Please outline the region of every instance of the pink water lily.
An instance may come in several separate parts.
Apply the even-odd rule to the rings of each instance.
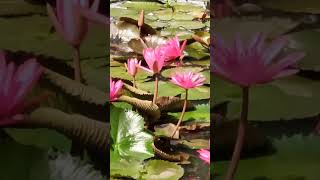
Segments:
[[[0,51],[0,100],[1,98],[0,107],[0,126],[16,123],[18,120],[22,120],[21,116],[25,107],[25,103],[24,101],[27,95],[31,90],[37,82],[42,72],[41,66],[37,63],[35,59],[30,59],[26,61],[18,67],[13,64],[15,63],[7,63],[5,57],[4,52]]]
[[[180,47],[180,44],[179,39],[176,35],[176,37],[168,40],[162,47],[164,48],[165,54],[165,61],[170,61],[174,60],[179,57],[181,57],[183,56],[183,52],[186,46],[187,41],[185,40]]]
[[[207,163],[211,164],[210,163],[210,151],[205,149],[201,149],[197,151],[199,154],[199,158],[200,158]]]
[[[135,58],[131,58],[133,59],[129,59],[128,58],[127,63],[124,63],[125,67],[126,67],[127,71],[131,76],[135,77],[138,71],[138,66],[142,65],[141,64],[141,61],[139,61]]]
[[[185,89],[185,97],[182,111],[180,117],[176,126],[171,136],[173,138],[179,127],[182,121],[187,107],[188,95],[188,90],[192,88],[198,87],[204,84],[205,78],[201,73],[187,72],[181,72],[174,74],[171,78],[171,82]]]
[[[205,81],[205,77],[200,73],[188,72],[180,72],[182,73],[177,73],[172,76],[171,78],[171,82],[185,89],[189,89],[201,86],[203,85]]]
[[[121,80],[115,81],[112,80],[112,78],[110,78],[110,102],[116,101],[121,94],[120,95],[121,88],[122,90],[123,82]]]
[[[143,55],[146,62],[148,66],[148,68],[142,67],[144,66],[138,66],[148,72],[155,74],[160,73],[164,65],[165,58],[164,54],[164,50],[162,47],[158,47],[154,49],[152,48],[145,48],[143,51]]]
[[[98,10],[99,0],[95,0],[90,8],[89,0],[56,0],[56,11],[48,2],[47,5],[48,14],[55,28],[58,33],[66,42],[75,47],[79,47],[81,43],[85,37],[88,31],[88,20],[93,20],[99,17],[93,17],[97,15],[97,13],[94,13]]]
[[[278,38],[269,43],[266,42],[266,37],[261,33],[257,33],[252,38],[248,44],[247,44],[238,36],[231,46],[227,46],[218,36],[214,42],[213,57],[211,66],[214,74],[241,86],[244,87],[248,87],[255,84],[266,83],[276,79],[294,74],[299,70],[291,66],[301,59],[306,55],[302,52],[296,52],[283,54],[281,53],[283,49],[288,43],[287,39],[283,38]]]

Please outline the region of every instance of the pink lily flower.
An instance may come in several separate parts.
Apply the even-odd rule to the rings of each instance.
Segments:
[[[171,77],[171,82],[185,89],[189,89],[201,86],[204,84],[205,78],[202,74],[198,73],[188,72],[184,72],[180,73],[177,73]]]
[[[112,78],[110,78],[110,102],[116,101],[120,95],[120,92],[122,88],[123,84],[123,82],[121,80],[115,81],[112,80]]]
[[[165,61],[169,61],[174,60],[179,57],[181,57],[183,56],[183,52],[186,46],[187,40],[185,40],[182,44],[180,48],[180,44],[179,39],[177,36],[174,38],[170,39],[162,46],[165,50]]]
[[[201,149],[197,151],[199,154],[199,158],[200,158],[207,163],[210,164],[210,151],[205,149]]]
[[[48,14],[57,32],[66,42],[74,47],[79,47],[81,43],[85,37],[88,31],[88,21],[88,17],[92,17],[89,20],[98,19],[93,17],[99,13],[94,13],[98,10],[99,0],[95,0],[90,8],[89,0],[56,0],[56,11],[48,2],[47,7]]]
[[[143,50],[143,54],[145,61],[146,61],[149,68],[146,68],[142,66],[138,66],[148,72],[155,74],[160,73],[164,65],[165,58],[164,53],[165,53],[163,48],[162,47],[158,47],[154,49],[152,48],[146,48]]]
[[[35,59],[30,59],[26,61],[21,65],[17,68],[12,62],[7,64],[4,53],[0,50],[0,100],[1,98],[0,106],[0,126],[14,124],[18,121],[23,119],[23,112],[26,107],[25,106],[24,100],[27,95],[31,90],[37,82],[40,77],[42,70],[41,66],[37,63]]]
[[[246,87],[256,84],[266,83],[276,79],[294,74],[298,72],[298,69],[292,67],[297,61],[302,59],[305,55],[303,52],[295,52],[287,54],[281,54],[281,52],[288,42],[285,38],[280,38],[273,40],[270,44],[265,41],[266,37],[261,33],[257,33],[252,38],[248,44],[245,44],[243,40],[238,37],[235,40],[232,46],[226,46],[218,36],[214,42],[213,59],[211,66],[214,74],[241,86]]]
[[[128,72],[131,76],[135,77],[138,71],[138,67],[136,66],[141,66],[141,61],[139,61],[135,58],[131,58],[133,59],[128,59],[126,64],[125,62],[124,64]]]

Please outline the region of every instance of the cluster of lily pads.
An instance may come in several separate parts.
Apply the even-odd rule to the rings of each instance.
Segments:
[[[1,161],[6,168],[1,175],[1,179],[40,179],[63,180],[72,179],[76,180],[93,179],[100,180],[105,179],[106,173],[107,158],[109,138],[109,125],[106,121],[104,104],[107,98],[105,92],[89,85],[85,77],[81,63],[83,56],[80,52],[86,38],[92,30],[93,23],[104,32],[108,22],[108,18],[98,12],[100,1],[69,1],[59,0],[38,5],[29,5],[19,10],[33,10],[34,6],[44,11],[45,16],[32,15],[24,17],[8,19],[1,17],[1,23],[7,23],[6,28],[11,27],[9,32],[19,28],[12,28],[12,24],[26,26],[22,20],[29,19],[30,26],[34,27],[40,22],[42,28],[49,30],[51,25],[54,32],[42,36],[41,41],[28,41],[28,48],[22,49],[18,52],[12,50],[12,42],[4,45],[8,49],[0,51],[0,96],[1,100],[0,107],[1,143]],[[63,42],[61,46],[67,51],[67,57],[72,60],[70,65],[55,57],[61,57],[62,53],[51,54],[53,58],[43,54],[39,56],[44,51],[26,52],[31,48],[52,52],[57,49],[52,43],[50,47],[43,48],[49,40]],[[32,32],[26,33],[30,39],[35,36],[41,36],[42,31],[37,31],[35,27]],[[94,111],[84,113],[81,109],[90,110],[94,106]],[[19,7],[17,1],[9,5]],[[14,45],[19,44],[16,39],[12,39]],[[84,158],[85,151],[90,157]],[[4,33],[4,36],[16,37]],[[72,59],[72,53],[70,53],[70,48],[74,51]],[[57,64],[62,65],[57,69]],[[22,37],[21,33],[16,35]],[[17,156],[18,162],[14,160]],[[91,166],[88,161],[93,162]],[[68,73],[64,72],[67,68]],[[20,25],[17,21],[21,21]],[[99,163],[96,159],[100,159]]]
[[[111,127],[110,174],[112,178],[130,177],[136,179],[180,179],[184,174],[186,178],[191,174],[185,171],[183,164],[194,163],[193,158],[199,158],[203,160],[203,164],[209,169],[210,159],[209,140],[195,139],[190,141],[184,136],[189,133],[194,134],[208,128],[209,123],[200,125],[201,119],[209,120],[209,104],[200,104],[200,100],[195,99],[204,84],[209,83],[209,78],[201,72],[204,68],[198,68],[206,65],[195,65],[190,63],[197,61],[187,53],[190,39],[184,39],[177,36],[167,39],[156,34],[152,27],[145,23],[145,17],[149,14],[148,10],[141,10],[137,20],[126,17],[120,17],[119,22],[114,23],[118,32],[111,38],[111,51],[116,50],[111,58],[110,79],[110,123]],[[200,44],[201,48],[209,49],[210,39],[203,40],[200,36],[192,35],[191,40]],[[198,152],[194,151],[191,158],[189,153],[185,153],[171,143],[175,143],[188,149],[199,149]],[[126,42],[134,52],[126,53]],[[209,97],[208,91],[202,91],[201,97]],[[209,178],[207,174],[198,176]],[[187,121],[194,121],[189,126]],[[192,176],[197,177],[197,171]],[[137,28],[137,36],[134,35]],[[199,104],[195,106],[194,102]]]

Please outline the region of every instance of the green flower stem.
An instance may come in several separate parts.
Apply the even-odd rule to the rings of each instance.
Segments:
[[[153,104],[156,104],[156,102],[158,95],[158,90],[159,78],[158,74],[155,74],[155,86],[154,93],[153,102],[152,100]]]
[[[225,180],[233,180],[236,172],[241,155],[241,152],[243,147],[247,125],[248,125],[248,114],[249,94],[249,87],[243,87],[242,103],[242,107],[241,118],[239,122],[238,133],[236,142],[233,153],[231,161],[226,175]]]
[[[187,106],[188,102],[187,97],[188,99],[188,89],[186,89],[185,99],[184,102],[183,109],[178,122],[175,128],[175,130],[174,130],[172,135],[170,136],[173,137],[175,137],[173,136],[177,133],[176,132],[178,129],[183,119]]]
[[[77,82],[81,83],[81,72],[80,55],[80,48],[81,47],[77,46],[75,47],[74,48],[73,62],[74,64],[74,78]],[[84,153],[84,151],[80,144],[76,143],[77,142],[72,142],[72,144],[71,153],[75,155],[80,155],[82,157]]]

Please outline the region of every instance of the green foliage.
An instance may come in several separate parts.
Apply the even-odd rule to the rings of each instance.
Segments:
[[[114,151],[119,154],[121,158],[131,159],[138,160],[144,160],[154,156],[151,143],[153,142],[153,137],[149,134],[144,131],[144,121],[142,117],[138,114],[130,110],[124,110],[111,106],[111,115],[110,119],[111,129],[110,133],[112,138],[113,142],[112,146]]]
[[[68,61],[71,61],[72,57],[72,48],[67,45],[60,37],[57,33],[50,33],[50,29],[52,25],[48,17],[36,15],[32,16],[29,16],[12,19],[10,18],[0,18],[0,24],[1,28],[0,33],[4,35],[1,36],[0,48],[16,51],[21,50],[37,54],[41,54],[54,57]],[[107,42],[104,38],[100,38],[106,33],[104,29],[96,25],[92,25],[89,32],[88,36],[84,41],[81,47],[81,59],[85,59],[97,57],[105,56],[107,55],[105,47]]]
[[[282,119],[287,120],[298,118],[306,118],[318,114],[319,110],[318,105],[320,103],[319,90],[320,86],[319,82],[310,80],[296,76],[278,80],[272,83],[263,85],[258,85],[250,88],[249,97],[249,119],[252,120],[269,121]],[[218,78],[214,78],[215,85],[212,94],[216,99],[213,103],[218,104],[225,101],[229,102],[228,105],[228,112],[227,116],[230,118],[238,118],[241,111],[241,89],[235,85],[226,82]],[[277,103],[270,103],[272,100],[277,100]]]
[[[140,173],[143,169],[143,166],[142,161],[141,161],[130,159],[121,158],[118,153],[112,150],[110,150],[110,176],[115,177],[131,177],[137,179],[139,178],[140,174]]]
[[[184,172],[183,168],[171,162],[159,160],[151,160],[147,162],[145,169],[146,174],[143,175],[141,179],[142,180],[177,180],[181,178],[183,176]]]
[[[45,180],[49,179],[49,170],[48,165],[47,152],[39,148],[32,146],[22,145],[17,143],[13,141],[4,141],[6,142],[1,142],[0,147],[0,151],[1,157],[0,155],[1,176],[0,174],[2,180]]]
[[[320,160],[319,156],[320,146],[319,142],[320,138],[315,136],[311,136],[305,137],[300,135],[296,135],[292,137],[283,137],[283,138],[274,140],[274,145],[277,151],[275,154],[268,156],[246,159],[240,161],[239,168],[236,175],[237,179],[242,180],[254,179],[283,180],[302,179],[306,179],[315,180],[319,178],[318,173],[319,168],[320,164]],[[214,172],[220,175],[224,174],[229,163],[227,162],[215,162]],[[223,179],[221,175],[218,180]]]
[[[320,48],[319,49],[318,42],[320,41],[319,30],[306,30],[304,31],[297,32],[289,35],[290,41],[290,48],[297,50],[303,51],[307,54],[306,55],[300,62],[299,60],[299,68],[303,69],[304,70],[310,70],[319,72],[320,70],[319,56],[319,52]]]
[[[71,141],[63,135],[53,130],[43,129],[11,129],[7,128],[6,131],[15,141],[25,145],[31,145],[44,149],[48,149],[52,147],[56,148],[62,151],[69,151],[71,146]]]
[[[287,18],[271,17],[273,18],[265,18],[258,16],[248,16],[250,17],[232,18],[224,18],[220,20],[218,19],[213,22],[213,26],[215,27],[215,34],[221,36],[226,40],[230,41],[234,38],[236,34],[239,34],[242,38],[247,39],[252,36],[253,33],[260,32],[266,33],[270,37],[275,37],[280,35],[296,27],[299,23]]]
[[[265,7],[269,8],[283,11],[288,12],[308,13],[316,14],[320,14],[320,2],[317,0],[303,0],[305,1],[297,0],[283,0],[279,1],[275,0],[258,0],[258,3]]]
[[[209,104],[200,104],[202,105],[197,105],[195,106],[195,110],[189,111],[188,111],[185,113],[183,121],[193,121],[191,120],[198,122],[210,122],[210,114],[207,112],[210,112],[210,108]],[[169,115],[173,115],[174,117],[179,118],[181,114],[180,112],[178,113],[168,113]]]
[[[149,11],[154,11],[159,9],[163,6],[159,3],[155,2],[139,1],[128,1],[124,3],[123,6],[129,8],[129,9],[133,9],[138,11],[142,10]]]

